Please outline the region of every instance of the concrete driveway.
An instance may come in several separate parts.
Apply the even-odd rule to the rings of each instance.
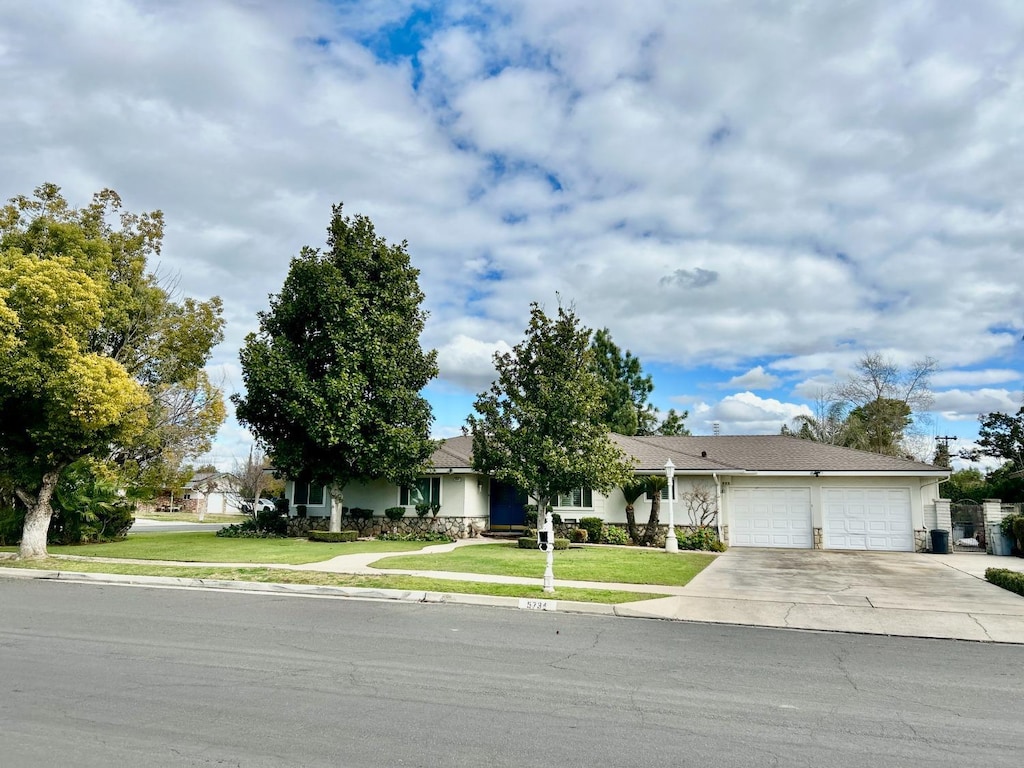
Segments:
[[[1024,560],[975,554],[937,556],[924,554],[735,548],[722,555],[687,586],[685,595],[634,605],[641,610],[657,608],[663,618],[865,633],[1024,643],[1024,598],[983,581],[985,567],[1007,567],[1024,572]]]

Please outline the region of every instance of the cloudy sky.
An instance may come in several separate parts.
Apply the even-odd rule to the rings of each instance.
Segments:
[[[655,382],[654,404],[689,410],[694,433],[775,433],[869,349],[906,363],[930,354],[941,364],[927,436],[954,435],[965,445],[977,434],[977,414],[1021,406],[1024,350],[1024,4],[1018,0],[842,2],[533,0],[428,2],[416,0],[0,0],[0,199],[53,181],[78,205],[104,186],[118,190],[129,210],[163,209],[169,225],[160,269],[179,273],[186,294],[224,297],[227,332],[210,368],[229,393],[241,387],[237,351],[302,245],[322,245],[332,202],[370,217],[388,241],[407,240],[431,312],[423,343],[439,350],[441,377],[429,386],[438,437],[456,433],[492,373],[491,354],[520,340],[532,299],[554,309],[559,297],[640,357]],[[231,421],[222,431],[212,457],[223,465],[246,453],[247,434]]]

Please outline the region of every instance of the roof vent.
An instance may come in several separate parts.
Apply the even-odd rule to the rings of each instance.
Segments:
[[[706,458],[707,456],[707,452],[705,451],[701,451],[701,456],[702,458]]]

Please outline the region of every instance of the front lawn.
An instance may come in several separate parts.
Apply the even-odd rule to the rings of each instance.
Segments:
[[[123,541],[73,546],[48,545],[48,551],[53,554],[149,560],[221,563],[305,564],[327,560],[339,555],[373,552],[383,553],[416,551],[434,542],[359,541],[346,543],[326,543],[312,542],[302,539],[269,539],[219,538],[212,532],[175,532],[171,533],[145,533],[133,534]],[[5,551],[18,551],[13,546]]]
[[[309,571],[292,571],[279,569],[181,566],[168,566],[152,564],[132,564],[89,561],[71,561],[55,558],[34,561],[0,560],[0,567],[52,570],[64,573],[74,572],[116,574],[267,583],[275,583],[420,591],[448,594],[474,594],[611,604],[657,599],[665,595],[598,589],[558,588],[553,595],[544,593],[539,585],[496,584],[398,575],[370,576]]]
[[[623,547],[575,547],[554,553],[554,571],[556,579],[614,583],[683,586],[714,560],[714,555],[699,553],[681,553],[671,554],[658,550]],[[537,550],[519,549],[514,542],[457,548],[452,553],[387,557],[370,564],[374,568],[472,573],[543,578],[546,555]]]

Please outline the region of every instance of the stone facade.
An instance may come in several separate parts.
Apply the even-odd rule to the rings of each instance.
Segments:
[[[368,520],[355,520],[346,515],[341,518],[341,530],[357,530],[361,537],[375,537],[385,533],[396,533],[400,535],[413,535],[427,533],[439,533],[453,539],[474,538],[487,529],[487,518],[443,517],[407,517],[395,522],[383,517],[374,517]],[[289,517],[288,522],[288,536],[303,537],[307,536],[310,530],[329,530],[330,517]]]

